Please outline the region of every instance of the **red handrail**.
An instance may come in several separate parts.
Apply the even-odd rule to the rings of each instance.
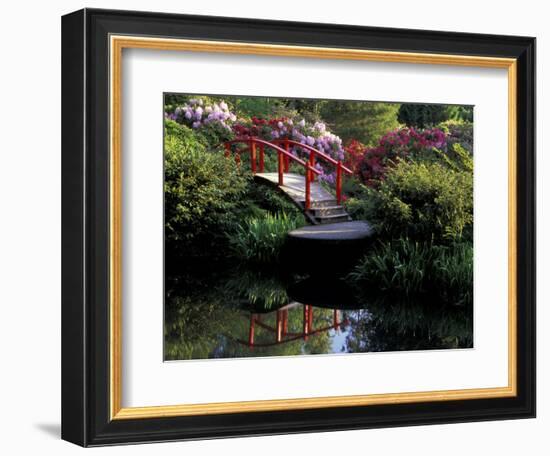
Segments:
[[[281,143],[292,145],[300,147],[306,150],[315,154],[315,155],[320,157],[332,164],[336,166],[342,162],[333,158],[321,151],[309,145],[294,140],[284,139],[276,139],[270,142],[277,144]],[[348,174],[352,175],[353,171],[346,167],[347,166],[342,165],[342,170]]]
[[[225,142],[224,145],[226,152],[226,156],[230,156],[232,144],[245,143],[249,145],[251,164],[251,170],[254,175],[256,172],[256,163],[257,159],[256,152],[256,146],[259,145],[260,149],[260,158],[259,162],[260,172],[264,172],[264,155],[266,147],[273,149],[278,153],[278,182],[280,186],[284,185],[284,178],[285,166],[284,159],[288,160],[292,160],[303,166],[306,170],[305,177],[306,181],[305,190],[305,209],[308,210],[311,204],[310,197],[311,192],[310,185],[314,174],[321,175],[320,171],[316,169],[308,163],[295,156],[288,151],[271,142],[257,138],[239,138]]]
[[[291,145],[302,148],[309,152],[309,165],[314,168],[316,159],[317,156],[322,158],[332,164],[336,166],[336,190],[337,204],[341,204],[342,198],[342,171],[346,172],[347,174],[352,175],[353,171],[343,165],[340,160],[336,160],[323,152],[311,146],[294,140],[286,139],[278,139],[271,141],[276,144],[283,143],[287,152],[290,144]],[[285,165],[286,172],[288,172],[289,164],[288,166],[288,159]]]

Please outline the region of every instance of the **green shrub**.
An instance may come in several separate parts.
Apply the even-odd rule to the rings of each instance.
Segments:
[[[456,171],[464,171],[469,173],[473,176],[473,168],[474,164],[473,157],[460,143],[455,143],[450,145],[446,153],[444,152],[439,152],[440,160],[450,168]]]
[[[250,186],[249,191],[247,196],[252,203],[259,208],[274,215],[282,213],[298,218],[303,217],[303,212],[299,208],[277,189],[269,185],[262,184],[254,182]]]
[[[241,260],[264,264],[276,263],[279,259],[279,256],[288,232],[299,227],[303,224],[303,218],[289,216],[283,213],[274,215],[267,213],[264,217],[258,218],[249,218],[240,226],[230,240],[234,251]]]
[[[364,256],[349,276],[352,281],[368,288],[390,295],[408,297],[423,294],[440,299],[450,304],[464,304],[471,303],[473,298],[473,246],[467,243],[460,243],[447,246],[439,246],[429,243],[424,243],[403,238],[398,240],[382,244],[374,251]]]
[[[365,188],[365,195],[358,200],[347,204],[355,215],[359,214],[374,225],[382,237],[393,239],[405,237],[423,241],[448,242],[464,237],[471,238],[473,218],[473,176],[471,172],[456,170],[437,162],[422,163],[401,161],[390,171],[377,189]]]
[[[225,158],[223,154],[206,152],[204,145],[189,128],[167,121],[166,125],[165,148],[165,231],[167,256],[174,258],[191,258],[223,256],[223,247],[228,245],[226,233],[235,229],[239,222],[238,217],[250,179],[249,175],[242,173],[232,160]]]
[[[372,193],[367,188],[362,195],[358,195],[354,197],[349,198],[344,201],[344,206],[347,212],[353,220],[364,220],[369,221],[375,209],[374,204],[374,199],[368,196]]]

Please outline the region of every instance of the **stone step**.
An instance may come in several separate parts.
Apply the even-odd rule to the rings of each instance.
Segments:
[[[339,215],[346,214],[345,210],[344,210],[343,206],[339,205],[335,205],[337,206],[330,206],[314,208],[309,209],[313,216],[318,216]]]
[[[338,206],[337,201],[336,199],[311,199],[310,204],[310,210],[317,209],[326,208],[331,207]],[[301,205],[305,205],[305,201],[303,201]]]
[[[320,224],[325,224],[336,223],[347,222],[351,220],[351,219],[347,213],[344,212],[340,214],[321,216],[315,216],[315,220]]]

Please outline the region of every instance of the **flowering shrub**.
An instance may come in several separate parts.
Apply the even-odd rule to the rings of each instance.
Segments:
[[[201,129],[205,127],[209,127],[220,130],[232,131],[231,126],[237,119],[235,114],[229,110],[228,104],[223,101],[216,103],[205,105],[202,99],[191,99],[185,105],[176,107],[172,113],[166,113],[164,116],[179,123],[194,129]]]
[[[360,164],[367,149],[365,145],[358,141],[353,138],[344,148],[345,152],[345,156],[344,165],[350,169],[355,173],[357,173]]]
[[[407,158],[425,158],[429,153],[435,149],[445,149],[447,139],[445,133],[439,129],[428,129],[423,131],[419,131],[413,128],[405,128],[391,131],[382,137],[376,147],[364,148],[363,157],[356,169],[362,179],[367,185],[374,186],[378,185],[385,177],[388,168],[395,165],[400,159]],[[360,144],[354,144],[352,148],[353,152],[356,156],[360,154]]]

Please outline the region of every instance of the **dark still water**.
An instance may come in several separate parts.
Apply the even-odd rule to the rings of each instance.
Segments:
[[[429,297],[406,299],[377,296],[376,290],[359,290],[348,287],[344,279],[322,277],[292,276],[282,277],[276,274],[262,274],[248,270],[236,270],[229,276],[211,277],[209,283],[188,277],[167,281],[165,316],[165,360],[279,356],[463,348],[471,348],[473,344],[472,308],[429,301]]]

